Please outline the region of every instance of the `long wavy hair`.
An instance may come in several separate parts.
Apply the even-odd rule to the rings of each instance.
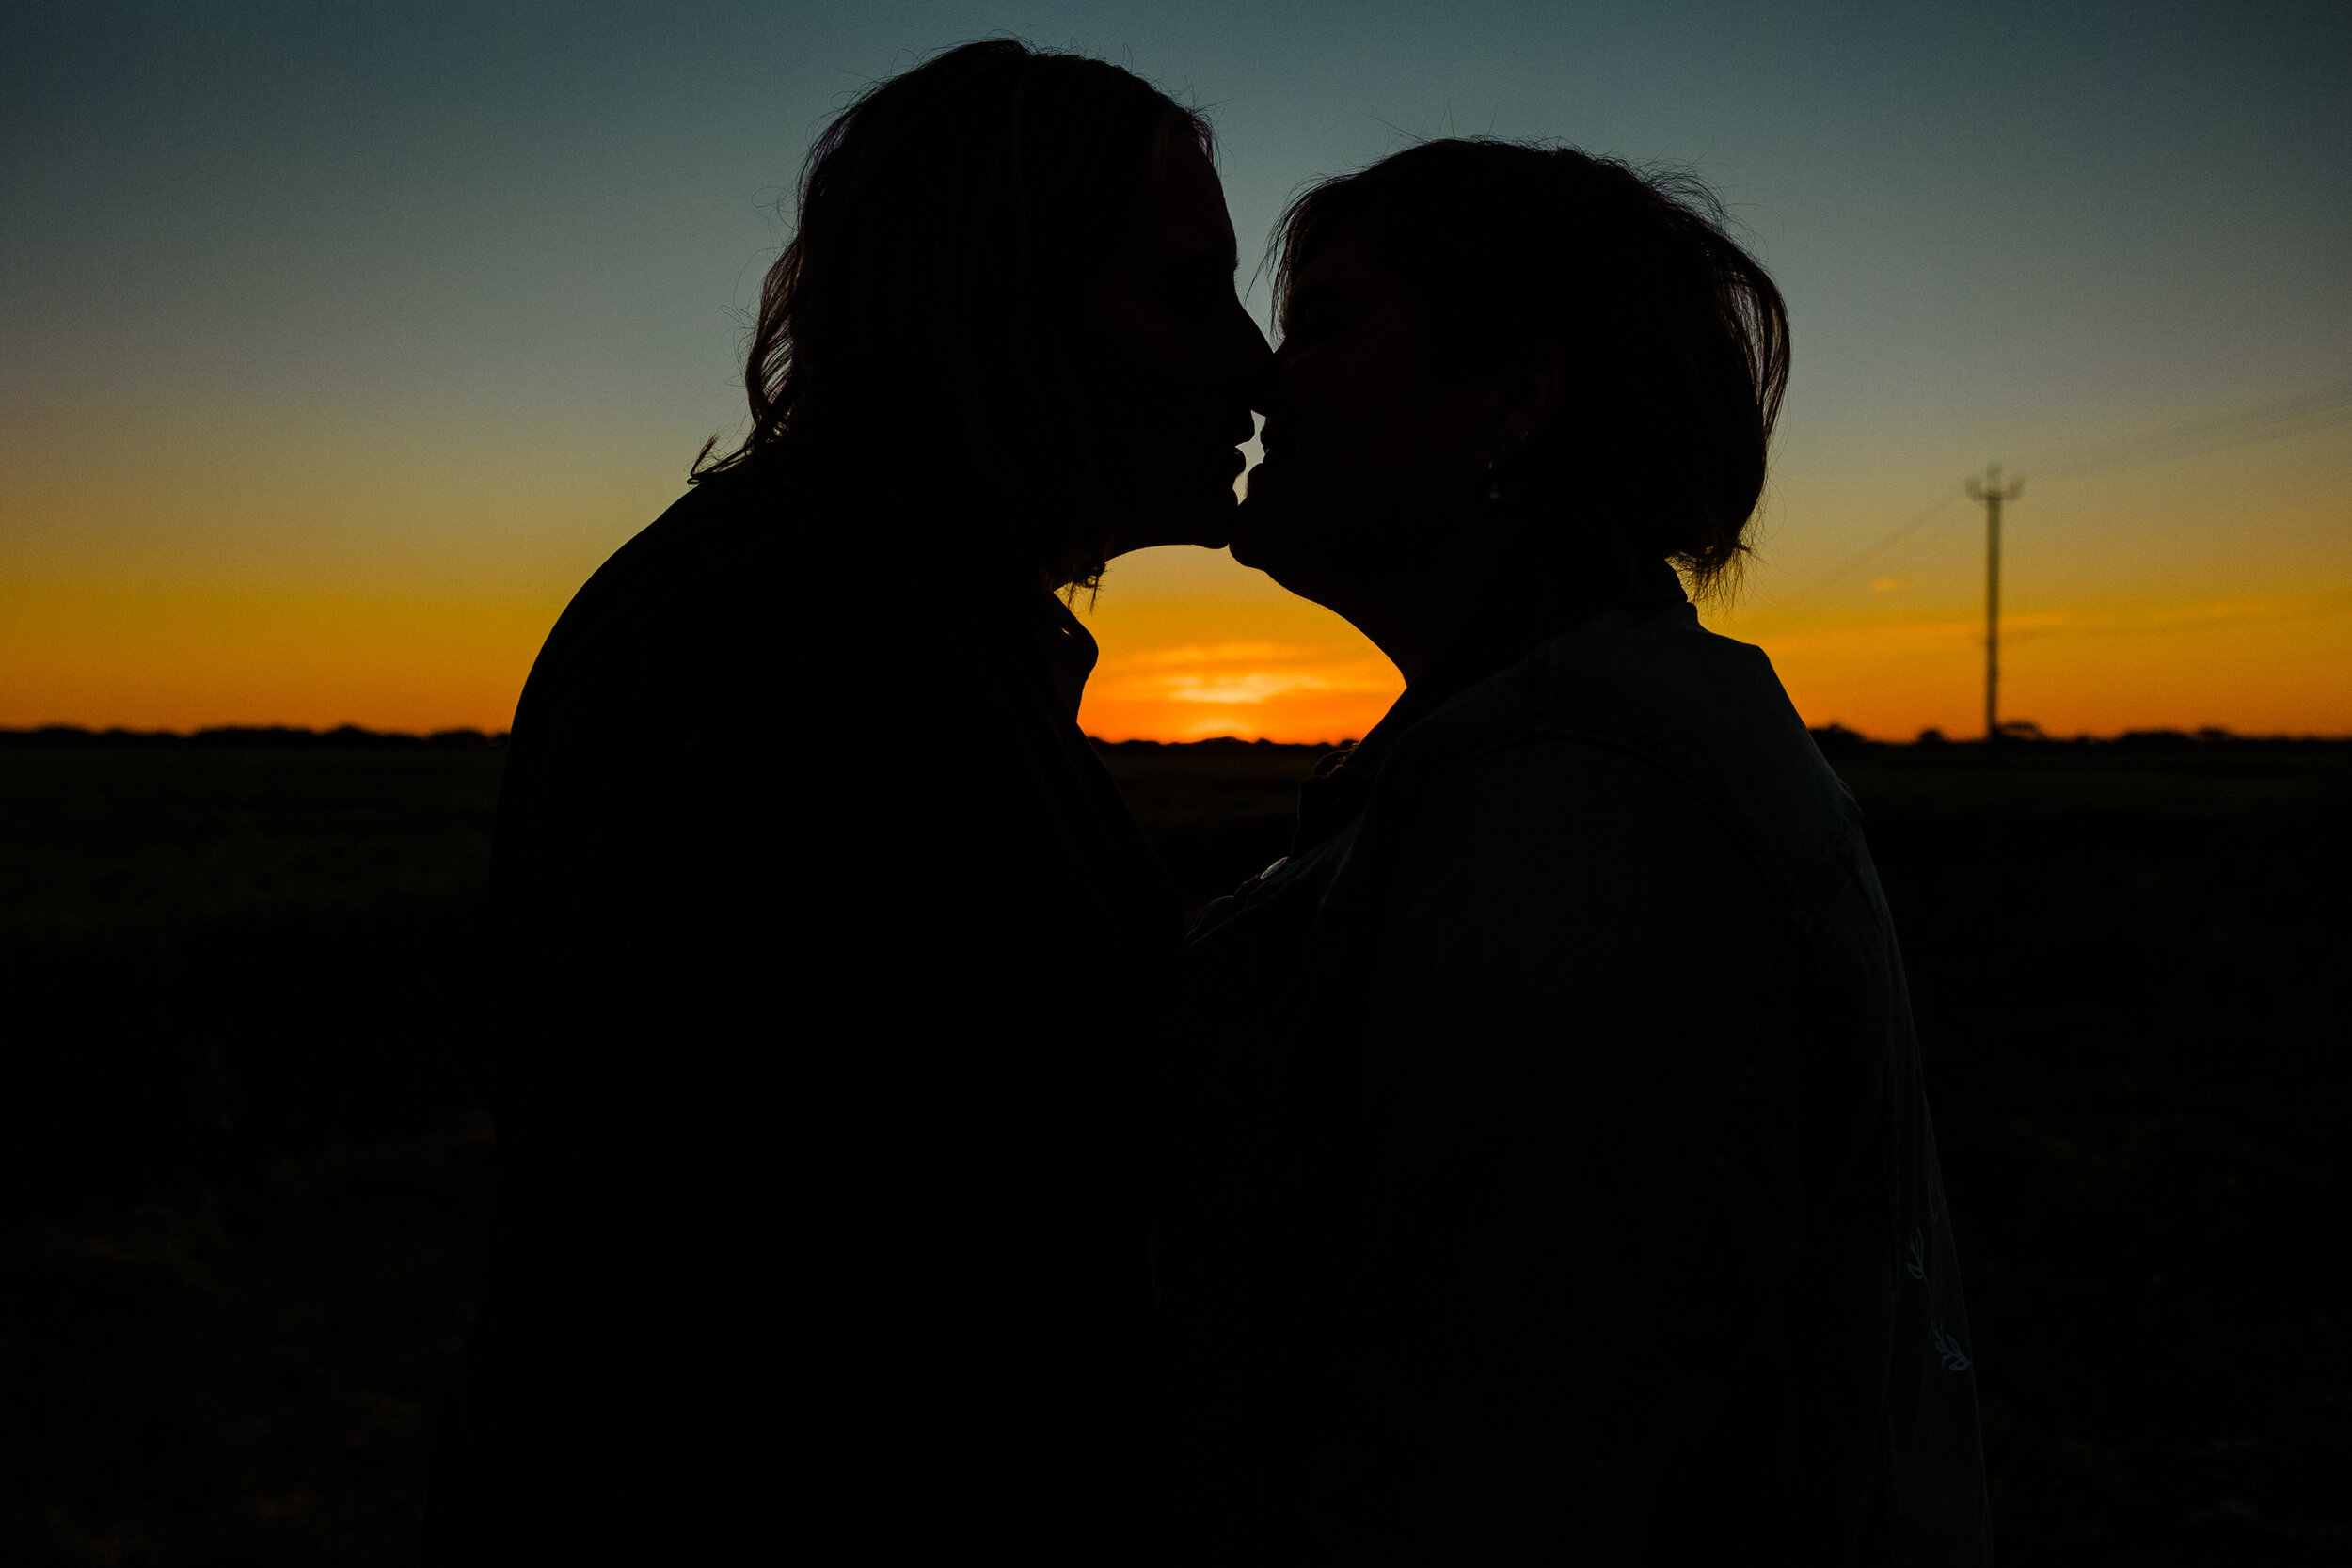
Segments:
[[[959,46],[868,88],[820,135],[802,167],[793,238],[767,274],[744,373],[752,424],[741,444],[715,461],[707,443],[692,477],[756,468],[786,449],[818,442],[968,547],[1089,578],[1102,570],[1104,527],[1067,368],[1076,309],[1123,237],[1155,162],[1182,141],[1214,154],[1208,123],[1130,72],[1102,61],[998,39]]]
[[[1302,268],[1342,233],[1363,233],[1373,255],[1430,313],[1434,373],[1489,364],[1517,346],[1548,338],[1565,353],[1572,385],[1547,429],[1499,468],[1498,482],[1541,522],[1549,546],[1589,561],[1670,560],[1704,593],[1739,562],[1766,479],[1768,451],[1789,371],[1789,326],[1784,300],[1764,267],[1728,237],[1722,205],[1693,176],[1645,171],[1564,147],[1470,138],[1430,141],[1307,190],[1289,206],[1275,234],[1278,313]]]

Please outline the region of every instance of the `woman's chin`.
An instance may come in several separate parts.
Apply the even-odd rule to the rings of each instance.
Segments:
[[[1272,497],[1254,494],[1237,510],[1232,529],[1231,551],[1237,563],[1264,573],[1284,588],[1319,603],[1326,602],[1321,589],[1335,562],[1332,540],[1319,516],[1276,501]]]
[[[1232,504],[1216,509],[1205,509],[1196,513],[1190,525],[1183,535],[1182,543],[1211,550],[1224,549],[1230,545],[1235,527],[1235,514]]]
[[[1201,496],[1198,504],[1190,508],[1193,524],[1186,536],[1188,541],[1209,549],[1226,548],[1234,531],[1240,499],[1229,481],[1219,484],[1214,491]]]
[[[1242,501],[1231,519],[1228,545],[1235,561],[1247,566],[1264,570],[1269,560],[1279,554],[1279,514],[1270,500],[1254,494],[1251,498]]]

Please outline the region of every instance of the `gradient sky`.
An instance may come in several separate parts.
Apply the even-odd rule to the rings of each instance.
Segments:
[[[760,275],[785,237],[791,183],[813,135],[861,86],[953,42],[1001,32],[1112,57],[1210,113],[1246,257],[1295,187],[1433,135],[1487,133],[1690,166],[1713,184],[1790,300],[1796,364],[1753,569],[1709,623],[1768,649],[1806,717],[1889,736],[1978,724],[1982,521],[1958,485],[1992,459],[2026,477],[2007,526],[2005,711],[2058,733],[2217,724],[2249,732],[2352,733],[2352,11],[2340,5],[1884,8],[1490,5],[36,6],[18,0],[0,31],[0,724],[504,726],[537,643],[580,581],[675,497],[704,436],[741,430],[739,358]],[[1359,735],[1399,689],[1395,670],[1348,627],[1216,554],[1157,550],[1116,563],[1089,614],[1105,652],[1084,719],[1101,736]],[[843,582],[888,623],[887,586]]]

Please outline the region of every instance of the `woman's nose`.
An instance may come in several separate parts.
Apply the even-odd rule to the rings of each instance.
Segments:
[[[1232,339],[1232,364],[1238,379],[1254,384],[1257,378],[1264,374],[1272,360],[1272,350],[1262,329],[1236,299],[1232,317],[1234,327]]]
[[[1271,415],[1278,401],[1280,381],[1279,362],[1269,351],[1258,363],[1244,382],[1248,407],[1262,414]]]

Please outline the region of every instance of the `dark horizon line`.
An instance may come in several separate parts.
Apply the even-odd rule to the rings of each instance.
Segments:
[[[509,734],[460,727],[424,733],[372,730],[350,723],[325,730],[285,725],[225,725],[180,731],[52,724],[29,727],[0,727],[0,748],[48,745],[88,747],[226,749],[365,749],[501,750]],[[2172,729],[2131,730],[2110,736],[2047,736],[2028,725],[2016,725],[1998,741],[2002,747],[2112,747],[2139,750],[2239,745],[2280,746],[2352,745],[2352,736],[2292,735],[2251,736],[2210,725],[2192,732]],[[1287,742],[1223,736],[1190,741],[1107,740],[1088,736],[1103,751],[1202,749],[1217,752],[1289,750],[1327,752],[1354,745],[1355,739]],[[1983,747],[1982,736],[1953,738],[1931,727],[1907,741],[1873,737],[1834,722],[1809,731],[1824,752],[1877,748],[1924,749]]]

